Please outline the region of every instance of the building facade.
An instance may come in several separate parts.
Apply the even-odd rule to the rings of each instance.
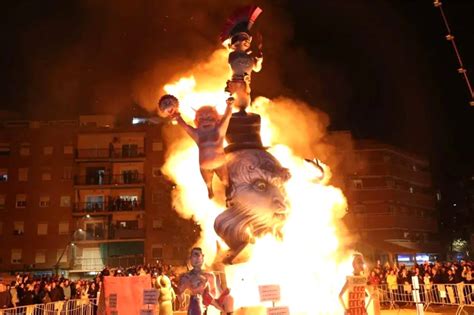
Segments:
[[[439,252],[438,240],[438,229],[439,213],[437,207],[437,195],[434,189],[429,168],[429,162],[425,159],[405,151],[397,147],[371,140],[355,140],[352,155],[354,160],[347,164],[346,184],[345,191],[348,202],[348,211],[345,221],[351,233],[357,237],[361,248],[370,247],[374,259],[388,260],[411,263],[415,260],[422,261]]]
[[[174,185],[164,177],[160,170],[164,160],[164,147],[161,135],[162,125],[127,125],[116,127],[112,116],[91,115],[70,121],[37,122],[21,121],[4,121],[0,133],[0,245],[0,271],[48,271],[60,269],[80,273],[97,271],[106,266],[127,266],[155,262],[160,259],[172,264],[182,264],[185,260],[188,247],[192,245],[194,224],[178,218],[171,206],[171,191]]]

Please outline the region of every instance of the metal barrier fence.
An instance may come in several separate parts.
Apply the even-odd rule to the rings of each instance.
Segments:
[[[97,309],[96,299],[77,299],[73,300],[52,302],[44,304],[36,304],[3,309],[0,309],[0,315],[96,315]]]
[[[420,284],[419,292],[420,300],[426,310],[433,305],[437,305],[454,306],[458,308],[455,314],[461,314],[461,313],[465,307],[474,307],[474,284],[469,284],[460,283],[456,284]],[[371,292],[376,295],[381,305],[385,305],[392,309],[407,305],[415,305],[413,293],[414,289],[411,284],[399,284],[395,286],[383,285],[373,286]]]

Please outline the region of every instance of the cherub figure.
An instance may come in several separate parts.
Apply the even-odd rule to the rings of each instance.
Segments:
[[[233,97],[226,100],[227,106],[224,115],[220,118],[214,106],[203,106],[196,111],[195,120],[196,129],[186,123],[178,112],[173,116],[197,144],[199,148],[199,161],[201,173],[208,190],[208,195],[211,200],[214,195],[212,186],[212,182],[215,172],[226,188],[228,187],[228,177],[225,154],[223,146],[226,133],[232,112]]]

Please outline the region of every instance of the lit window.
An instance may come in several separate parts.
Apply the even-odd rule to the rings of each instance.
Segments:
[[[362,213],[366,212],[366,208],[365,205],[355,205],[353,208],[354,213]]]
[[[43,154],[46,155],[52,155],[53,153],[53,147],[51,146],[47,146],[43,147]]]
[[[13,224],[13,234],[16,235],[23,235],[24,233],[24,222],[22,221],[15,221]]]
[[[71,205],[71,197],[69,196],[61,196],[60,201],[60,207],[70,207]]]
[[[37,235],[47,235],[48,233],[48,224],[46,223],[38,223],[37,228]]]
[[[12,249],[11,252],[11,263],[14,264],[21,264],[22,262],[22,249]]]
[[[28,144],[21,144],[20,148],[20,152],[19,150],[21,156],[29,156],[30,154],[30,145]]]
[[[0,182],[7,182],[8,178],[8,170],[6,169],[0,169]]]
[[[6,196],[4,195],[0,195],[0,209],[5,209]]]
[[[63,235],[65,235],[69,233],[69,222],[65,221],[64,222],[60,222],[59,225],[58,230],[58,234]]]
[[[62,179],[65,180],[71,180],[72,178],[72,167],[64,167],[63,170],[63,175]]]
[[[161,219],[155,219],[157,220],[153,220],[153,229],[162,229],[163,227],[163,220]]]
[[[163,175],[161,171],[161,167],[153,167],[152,170],[152,175],[154,178],[161,177]]]
[[[16,208],[26,208],[27,202],[26,198],[27,198],[26,194],[17,194],[16,197]]]
[[[19,168],[18,171],[18,181],[28,181],[28,168]]]
[[[351,181],[353,182],[353,187],[356,189],[361,189],[363,188],[363,184],[362,180],[355,180]]]
[[[153,142],[152,147],[152,149],[154,152],[163,151],[163,143],[161,142]]]
[[[73,146],[71,145],[65,145],[63,149],[63,153],[67,155],[69,155],[73,154]]]
[[[416,165],[412,165],[412,170],[416,172],[417,170],[417,169]]]
[[[46,254],[45,250],[37,250],[35,256],[35,263],[45,263],[46,261]]]
[[[49,207],[50,205],[50,197],[48,196],[40,196],[40,200],[39,205],[41,207]]]
[[[49,171],[44,171],[41,176],[42,180],[45,181],[50,181],[52,178],[51,172]]]
[[[163,257],[163,246],[161,245],[155,244],[153,245],[152,246],[152,258],[156,260],[157,259],[162,259]]]
[[[413,194],[414,192],[414,188],[413,187],[409,187],[409,192]]]

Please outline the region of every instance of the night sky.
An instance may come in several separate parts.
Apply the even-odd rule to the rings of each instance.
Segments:
[[[283,95],[301,99],[329,114],[331,119],[330,129],[350,129],[356,137],[378,139],[424,155],[430,159],[438,186],[466,175],[473,175],[473,107],[469,106],[470,96],[463,80],[456,70],[458,65],[450,43],[444,39],[446,32],[439,13],[430,0],[404,1],[321,0],[315,1],[278,1],[255,1],[265,10],[254,27],[263,34],[265,59],[264,70],[253,78],[253,94],[274,97]],[[21,118],[50,119],[73,118],[80,113],[104,112],[118,113],[136,104],[149,108],[157,100],[156,90],[176,74],[206,57],[219,46],[218,37],[225,19],[235,7],[250,1],[49,1],[18,1],[2,2],[1,16],[0,91],[2,109],[19,111]],[[474,1],[444,1],[444,8],[468,71],[474,80],[474,20]]]

